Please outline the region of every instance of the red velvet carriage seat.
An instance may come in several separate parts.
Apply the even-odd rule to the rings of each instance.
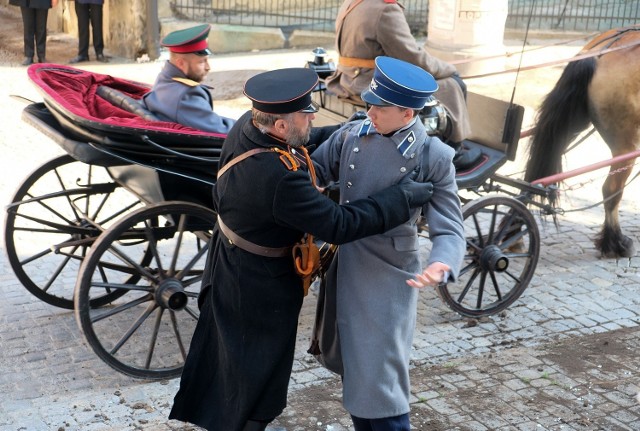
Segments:
[[[35,104],[25,109],[25,119],[50,136],[72,156],[83,162],[105,166],[111,166],[131,163],[198,179],[212,184],[215,180],[215,173],[222,143],[227,135],[200,131],[174,122],[156,121],[140,102],[141,97],[150,90],[150,85],[58,64],[34,64],[28,68],[28,75],[44,98],[43,104]]]

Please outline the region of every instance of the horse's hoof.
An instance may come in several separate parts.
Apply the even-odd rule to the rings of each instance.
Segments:
[[[630,258],[636,255],[636,251],[633,242],[633,240],[626,236],[622,236],[618,242],[611,244],[607,247],[604,246],[604,243],[600,243],[599,245],[601,249],[601,256],[605,258]]]
[[[636,252],[633,242],[633,240],[628,237],[624,236],[621,242],[619,251],[620,257],[624,257],[629,258],[635,256]]]

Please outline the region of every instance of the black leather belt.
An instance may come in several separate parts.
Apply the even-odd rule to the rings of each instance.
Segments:
[[[229,243],[234,245],[250,253],[266,257],[283,257],[292,255],[292,247],[283,247],[277,248],[261,246],[244,239],[231,230],[223,222],[219,215],[217,219],[220,231],[227,239]]]

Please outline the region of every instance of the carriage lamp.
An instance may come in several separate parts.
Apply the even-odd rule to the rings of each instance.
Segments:
[[[324,79],[328,77],[334,73],[336,69],[335,63],[331,62],[327,62],[326,58],[328,54],[326,50],[322,47],[318,47],[311,51],[314,55],[313,61],[307,61],[307,67],[315,71],[320,79]]]
[[[420,111],[419,115],[429,136],[443,136],[448,127],[448,118],[444,106],[434,96],[430,96],[424,108]]]

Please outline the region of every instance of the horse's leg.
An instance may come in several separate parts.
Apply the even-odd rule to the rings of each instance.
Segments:
[[[640,97],[640,47],[629,51],[610,53],[598,59],[596,69],[589,88],[590,117],[597,130],[610,149],[613,157],[636,150],[636,145],[640,145],[640,105],[638,101]],[[596,239],[596,246],[604,257],[632,257],[635,253],[632,239],[622,234],[619,222],[619,206],[625,184],[631,173],[631,169],[626,169],[618,173],[608,176],[602,188],[605,213],[605,220],[601,230]],[[634,159],[620,164],[612,165],[610,173],[626,166],[633,167]],[[632,37],[637,37],[640,33],[633,33]]]
[[[601,230],[597,236],[595,242],[596,246],[604,257],[632,257],[635,253],[635,249],[632,240],[622,233],[619,222],[619,205],[621,201],[625,183],[631,172],[633,161],[611,166],[611,172],[629,165],[629,168],[608,176],[602,188],[602,193],[604,201],[605,219]]]

